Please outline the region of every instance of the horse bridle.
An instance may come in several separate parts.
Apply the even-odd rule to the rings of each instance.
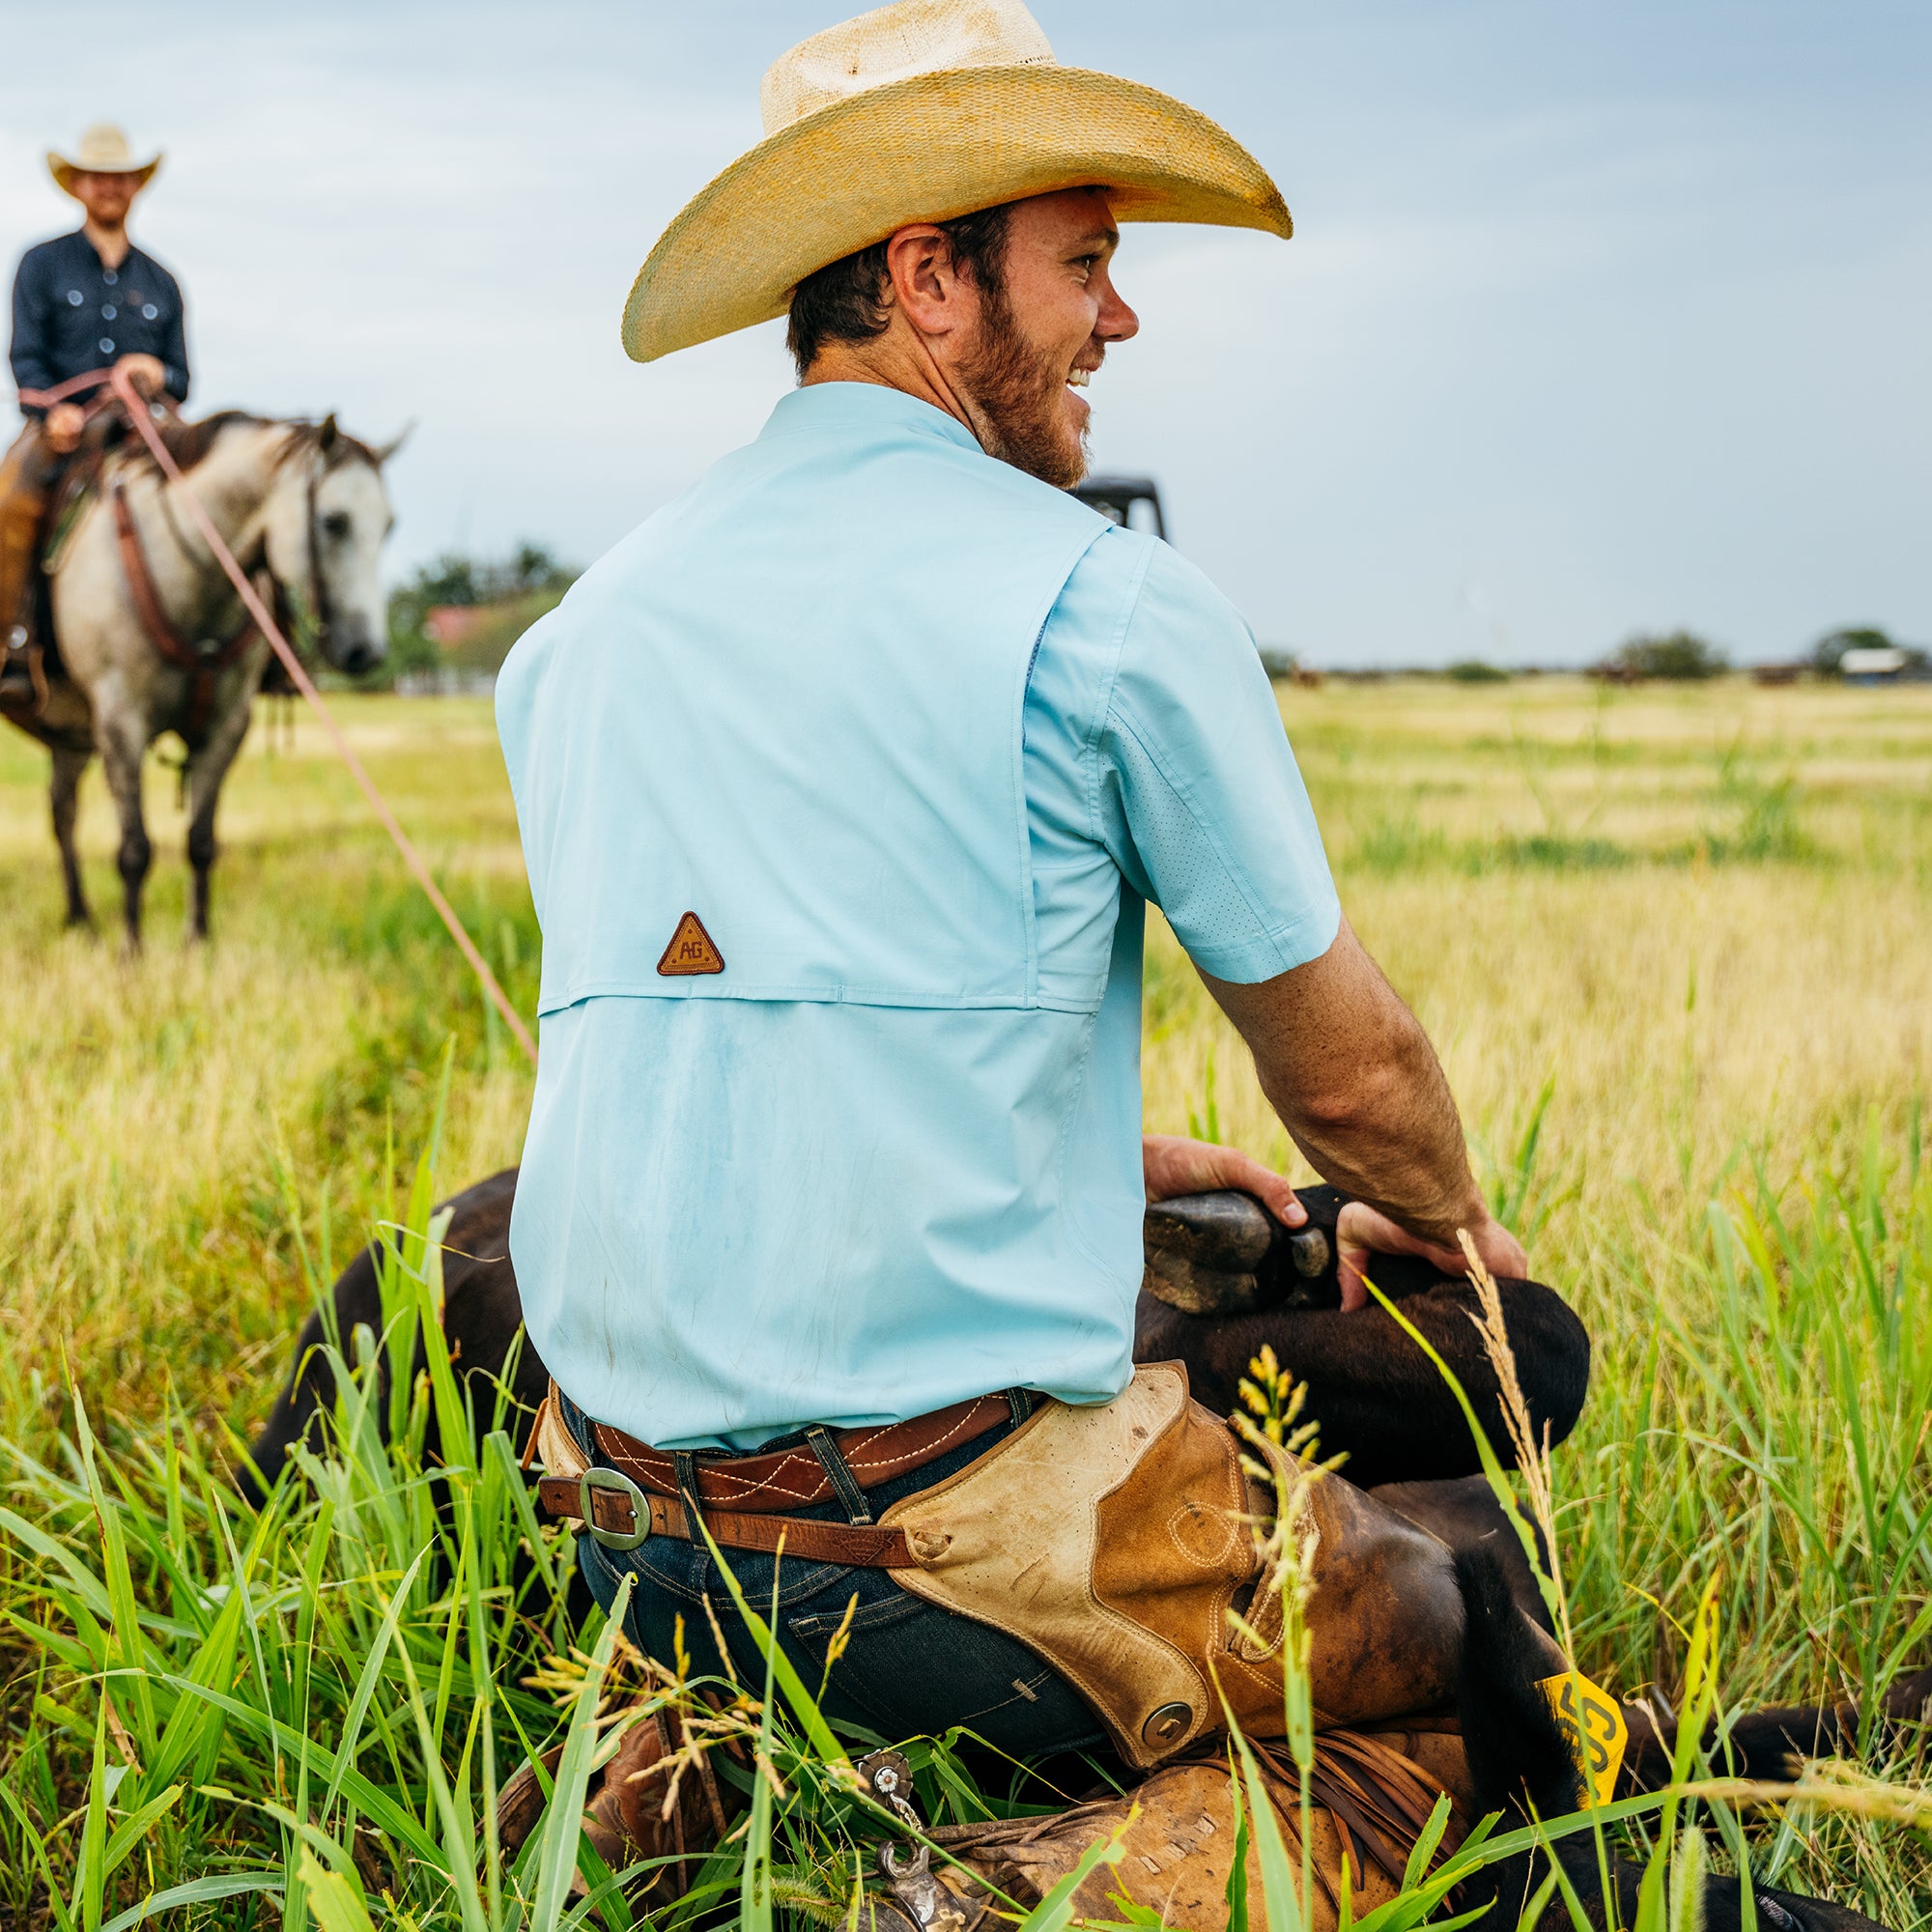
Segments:
[[[326,457],[318,448],[309,467],[304,489],[306,554],[309,575],[308,592],[302,612],[317,646],[324,646],[332,627],[332,603],[322,565],[318,529],[320,519],[318,484],[328,469]],[[295,606],[288,587],[268,563],[266,532],[262,533],[253,561],[243,566],[249,570],[267,569],[270,581],[275,614],[285,627]],[[157,497],[177,543],[185,552],[189,550],[165,491]]]
[[[310,584],[303,613],[317,645],[324,644],[332,627],[332,603],[322,567],[318,530],[320,516],[318,496],[319,482],[328,469],[327,459],[319,449],[314,453],[304,486],[306,552]],[[259,539],[253,561],[243,565],[252,574],[255,569],[268,569],[273,595],[275,612],[279,620],[292,611],[293,603],[288,588],[268,562],[266,531]],[[178,524],[173,505],[164,490],[157,498],[178,546],[185,553],[190,549]]]
[[[322,569],[318,532],[319,514],[318,496],[319,481],[327,471],[327,459],[318,448],[315,461],[310,467],[306,488],[307,547],[310,576],[309,613],[318,645],[327,639],[331,630],[332,612],[327,582]]]

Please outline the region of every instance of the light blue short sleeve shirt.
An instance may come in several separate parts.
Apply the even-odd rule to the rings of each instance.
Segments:
[[[1198,570],[1153,537],[1120,529],[984,455],[954,420],[893,389],[827,384],[785,397],[763,435],[603,559],[514,650],[498,684],[497,714],[545,943],[541,1064],[510,1238],[531,1336],[558,1382],[590,1413],[664,1447],[749,1446],[804,1424],[874,1425],[1017,1383],[1091,1404],[1125,1387],[1141,1265],[1139,1037],[1144,901],[1157,902],[1195,962],[1217,979],[1258,982],[1322,954],[1340,912],[1307,797],[1246,624]],[[686,900],[717,943],[724,972],[672,982],[654,969]]]

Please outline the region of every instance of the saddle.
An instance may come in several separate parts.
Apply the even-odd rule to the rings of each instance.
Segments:
[[[914,1810],[912,1767],[891,1748],[868,1753],[853,1769],[876,1801],[926,1842],[888,1841],[874,1851],[877,1876],[858,1904],[857,1922],[868,1932],[993,1932],[1011,1921],[1011,1907],[1033,1910],[1094,1850],[1118,1844],[1119,1857],[1094,1865],[1067,1901],[1076,1922],[1120,1922],[1120,1900],[1156,1914],[1161,1923],[1210,1932],[1231,1922],[1231,1898],[1245,1890],[1249,1925],[1269,1922],[1254,1820],[1236,1818],[1236,1793],[1223,1750],[1197,1751],[1127,1788],[1042,1814],[924,1828]],[[1408,1727],[1327,1732],[1317,1738],[1309,1776],[1307,1932],[1340,1932],[1345,1896],[1357,1919],[1400,1893],[1409,1859],[1445,1797],[1449,1807],[1429,1862],[1432,1868],[1462,1845],[1476,1809],[1463,1741],[1451,1722],[1433,1729]],[[723,1840],[744,1801],[735,1785],[721,1780],[687,1724],[678,1747],[671,1712],[656,1710],[634,1722],[606,1770],[592,1775],[581,1828],[611,1870],[644,1865],[626,1889],[632,1907],[662,1908],[683,1895],[705,1852]],[[1251,1744],[1261,1787],[1298,1880],[1301,1846],[1300,1773],[1284,1748]],[[503,1788],[496,1814],[504,1858],[515,1858],[543,1817],[547,1799],[533,1763],[526,1763]],[[543,1758],[544,1771],[554,1777],[563,1752],[559,1745]]]
[[[1096,1847],[1119,1842],[1120,1858],[1094,1865],[1068,1900],[1075,1919],[1121,1920],[1120,1900],[1157,1914],[1161,1923],[1207,1931],[1229,1923],[1231,1891],[1245,1890],[1249,1925],[1269,1923],[1253,1821],[1240,1885],[1235,1886],[1237,1823],[1228,1759],[1217,1751],[1166,1766],[1131,1789],[1054,1814],[934,1828],[926,1835],[958,1864],[929,1867],[944,1901],[923,1923],[960,1932],[1000,1924],[993,1891],[1024,1909],[1036,1908]],[[1398,1895],[1409,1857],[1442,1797],[1451,1809],[1431,1864],[1455,1851],[1474,1821],[1461,1737],[1430,1733],[1332,1731],[1318,1737],[1310,1772],[1309,1871],[1314,1882],[1304,1908],[1308,1932],[1338,1932],[1345,1890],[1357,1919]],[[1298,1880],[1302,1831],[1299,1771],[1282,1747],[1253,1745],[1260,1778]],[[890,1912],[878,1913],[879,1932],[893,1923]],[[896,1883],[892,1888],[901,1906],[912,1904]]]

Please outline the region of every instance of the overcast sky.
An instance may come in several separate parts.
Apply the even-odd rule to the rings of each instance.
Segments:
[[[1635,629],[1692,625],[1746,660],[1792,654],[1836,624],[1871,621],[1932,641],[1932,6],[1903,0],[1314,0],[1314,4],[1036,0],[1062,61],[1112,70],[1172,91],[1223,121],[1275,174],[1297,219],[1295,240],[1165,227],[1129,229],[1116,276],[1143,322],[1094,386],[1096,463],[1158,476],[1176,541],[1243,607],[1261,638],[1327,664],[1589,661]],[[839,15],[837,0],[547,4],[89,5],[83,52],[71,10],[6,0],[0,88],[0,244],[9,254],[72,222],[41,156],[104,116],[169,156],[134,229],[187,288],[197,406],[339,413],[372,440],[419,422],[393,469],[395,574],[445,547],[498,548],[526,533],[586,562],[755,429],[791,378],[776,325],[639,369],[617,347],[621,300],[651,241],[687,196],[757,136],[757,77],[783,47]]]

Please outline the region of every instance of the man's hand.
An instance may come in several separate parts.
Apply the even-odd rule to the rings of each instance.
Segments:
[[[1240,1190],[1259,1199],[1277,1221],[1293,1230],[1306,1224],[1307,1214],[1287,1180],[1239,1150],[1180,1137],[1143,1135],[1145,1194],[1150,1202],[1221,1189]],[[1344,1313],[1361,1309],[1370,1301],[1363,1275],[1373,1275],[1372,1258],[1377,1255],[1411,1255],[1426,1258],[1452,1277],[1466,1272],[1466,1259],[1459,1248],[1447,1248],[1415,1236],[1365,1202],[1353,1201],[1343,1207],[1337,1225],[1339,1276]],[[1483,1208],[1471,1211],[1468,1229],[1484,1264],[1497,1277],[1527,1278],[1528,1264],[1522,1245]]]
[[[77,446],[86,420],[83,409],[71,403],[63,402],[54,405],[46,411],[43,424],[43,437],[46,444],[55,454],[70,455]]]
[[[164,364],[153,355],[137,353],[121,356],[114,366],[117,372],[125,372],[139,394],[146,398],[152,398],[162,393],[166,385],[167,372]]]
[[[1374,1255],[1412,1255],[1428,1259],[1450,1276],[1465,1273],[1468,1262],[1459,1247],[1452,1250],[1418,1237],[1377,1209],[1358,1200],[1344,1207],[1338,1219],[1339,1276],[1345,1313],[1365,1306],[1369,1298],[1363,1277]],[[1515,1236],[1484,1209],[1468,1229],[1478,1255],[1493,1276],[1526,1279],[1528,1266],[1524,1250]]]
[[[1485,1264],[1497,1275],[1524,1276],[1527,1264],[1521,1247],[1492,1217],[1469,1169],[1461,1122],[1441,1068],[1424,1032],[1368,955],[1345,920],[1326,954],[1263,983],[1224,982],[1205,974],[1204,982],[1250,1046],[1264,1091],[1310,1164],[1355,1200],[1344,1209],[1337,1232],[1345,1310],[1366,1305],[1361,1268],[1371,1253],[1416,1254],[1456,1275],[1466,1266],[1456,1241],[1458,1230],[1467,1229]]]
[[[1223,1189],[1238,1190],[1255,1196],[1278,1221],[1291,1228],[1301,1228],[1308,1216],[1286,1180],[1239,1150],[1180,1137],[1143,1135],[1144,1176],[1147,1199],[1151,1202]]]

